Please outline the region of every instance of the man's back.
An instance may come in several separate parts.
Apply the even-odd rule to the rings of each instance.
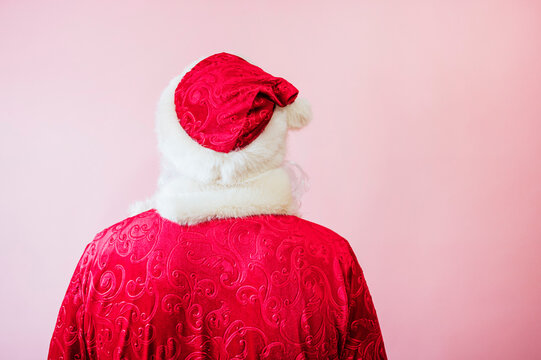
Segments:
[[[285,161],[287,131],[307,126],[311,118],[310,104],[298,98],[299,90],[282,77],[276,77],[236,55],[223,52],[205,58],[187,67],[167,85],[159,100],[156,116],[156,131],[161,158],[160,174],[154,195],[132,208],[132,216],[102,231],[86,249],[76,269],[62,305],[50,347],[49,359],[327,359],[363,359],[386,358],[375,310],[361,269],[347,241],[328,229],[298,217],[302,184]]]
[[[99,233],[87,247],[78,265],[61,308],[51,343],[49,358],[114,359],[305,359],[386,358],[374,307],[360,267],[347,241],[327,228],[291,215],[263,215],[223,219],[186,226],[165,219],[153,209],[118,223]]]

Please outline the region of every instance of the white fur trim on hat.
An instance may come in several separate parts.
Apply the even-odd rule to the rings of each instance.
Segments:
[[[297,97],[295,101],[286,107],[288,115],[287,118],[288,124],[290,129],[300,129],[307,125],[311,121],[312,117],[312,112],[310,103],[304,98]]]
[[[272,117],[262,133],[248,145],[241,149],[225,153],[218,152],[202,146],[190,137],[181,126],[177,117],[174,101],[174,94],[177,87],[182,78],[196,63],[185,69],[183,73],[172,80],[163,92],[158,105],[156,127],[159,148],[166,161],[171,163],[162,165],[166,167],[174,166],[179,173],[205,183],[230,184],[240,182],[247,178],[280,166],[284,159],[286,138],[288,128],[299,129],[308,123],[311,115],[310,105],[304,99],[297,99],[291,104],[285,107],[276,106]]]

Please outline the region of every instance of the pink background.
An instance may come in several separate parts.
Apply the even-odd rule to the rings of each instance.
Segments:
[[[300,163],[311,178],[311,189],[303,201],[304,217],[330,227],[351,241],[365,272],[377,309],[390,359],[541,359],[541,22],[541,3],[532,1],[372,1],[340,2],[322,1],[182,2],[120,1],[99,2],[53,1],[3,1],[0,6],[1,211],[2,241],[1,255],[0,359],[44,359],[60,303],[76,263],[86,243],[100,230],[126,217],[128,204],[152,194],[158,174],[158,158],[153,130],[153,116],[157,98],[168,80],[194,59],[221,51],[240,53],[273,74],[287,78],[312,102],[315,118],[309,127],[290,136],[289,159]]]

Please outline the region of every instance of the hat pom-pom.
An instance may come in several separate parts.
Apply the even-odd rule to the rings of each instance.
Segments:
[[[304,127],[311,121],[312,117],[312,112],[310,103],[306,99],[302,98],[297,98],[294,102],[290,104],[286,107],[287,111],[287,117],[288,127],[292,129],[299,129]]]

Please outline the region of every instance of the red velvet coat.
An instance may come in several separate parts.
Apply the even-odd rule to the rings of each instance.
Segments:
[[[327,228],[291,215],[262,215],[214,220],[185,227],[161,217],[156,210],[149,210],[105,229],[87,246],[77,266],[62,304],[50,345],[48,359],[386,359],[385,351],[374,306],[361,269],[347,241]]]

